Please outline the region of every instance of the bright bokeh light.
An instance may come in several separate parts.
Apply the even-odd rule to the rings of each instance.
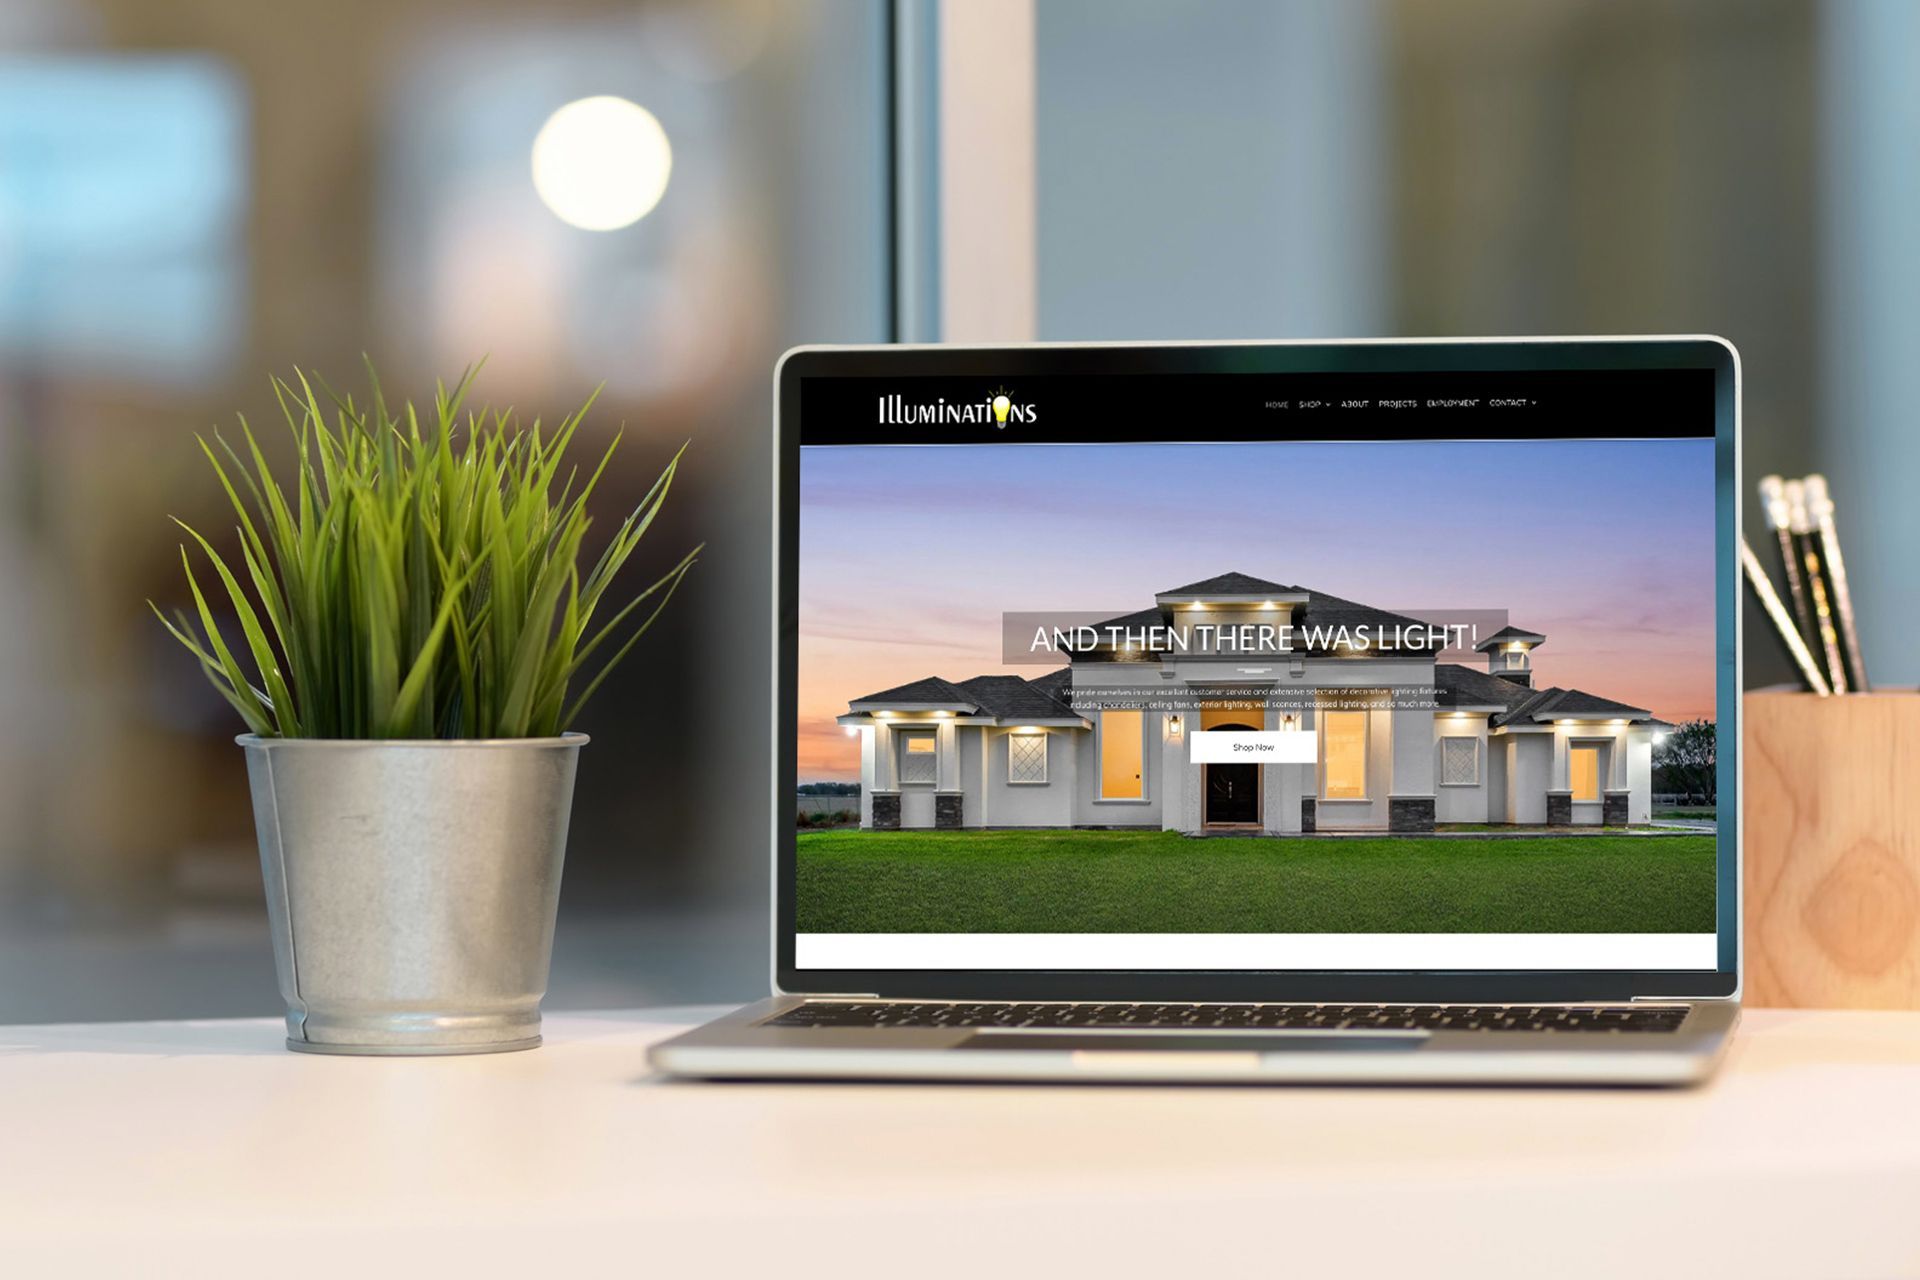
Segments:
[[[616,230],[634,223],[656,207],[667,186],[672,166],[671,144],[657,119],[643,107],[618,96],[595,96],[567,103],[552,114],[537,134],[532,147],[532,179],[538,195],[554,214],[574,227],[598,231]]]

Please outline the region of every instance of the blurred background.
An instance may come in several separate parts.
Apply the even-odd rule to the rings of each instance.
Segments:
[[[772,362],[789,344],[938,338],[906,287],[943,229],[921,199],[931,114],[993,108],[929,86],[931,0],[548,0],[353,0],[289,7],[220,0],[0,0],[0,1022],[277,1013],[237,724],[146,610],[181,602],[174,516],[223,528],[222,499],[191,438],[213,426],[277,421],[268,376],[301,366],[352,386],[366,352],[392,394],[421,397],[484,355],[481,398],[558,418],[604,381],[591,435],[627,432],[602,522],[636,499],[674,448],[690,440],[681,482],[641,553],[636,581],[703,539],[709,549],[672,608],[589,710],[549,1008],[747,999],[766,985],[768,396]],[[1919,7],[1895,0],[1031,0],[1011,75],[1031,84],[1033,336],[1048,339],[1719,332],[1744,356],[1747,474],[1825,468],[1834,479],[1873,672],[1882,684],[1920,682],[1899,641],[1920,603],[1903,597],[1899,551],[1920,529],[1903,470],[1920,455],[1907,413],[1920,399],[1920,249]],[[1750,619],[1749,684],[1784,680],[1788,669]],[[645,109],[568,108],[609,94]]]

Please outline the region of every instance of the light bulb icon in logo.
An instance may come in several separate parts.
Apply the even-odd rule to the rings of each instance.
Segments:
[[[1010,397],[1004,393],[994,395],[991,403],[996,423],[1002,429],[1006,424],[1011,406]]]

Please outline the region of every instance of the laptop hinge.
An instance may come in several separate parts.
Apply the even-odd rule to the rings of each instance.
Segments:
[[[1636,995],[1631,997],[1629,1003],[1689,1004],[1699,1002],[1701,998],[1696,996],[1674,997],[1651,995]]]
[[[786,995],[804,1000],[823,999],[837,1000],[856,999],[879,999],[877,993],[854,993],[812,992],[800,993],[787,991]]]

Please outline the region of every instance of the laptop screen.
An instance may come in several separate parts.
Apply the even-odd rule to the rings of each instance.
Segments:
[[[797,970],[1690,971],[1717,967],[1715,373],[1707,368],[1301,370],[1159,368],[1151,358],[1099,371],[1049,367],[1028,354],[999,371],[799,378],[791,921]]]

